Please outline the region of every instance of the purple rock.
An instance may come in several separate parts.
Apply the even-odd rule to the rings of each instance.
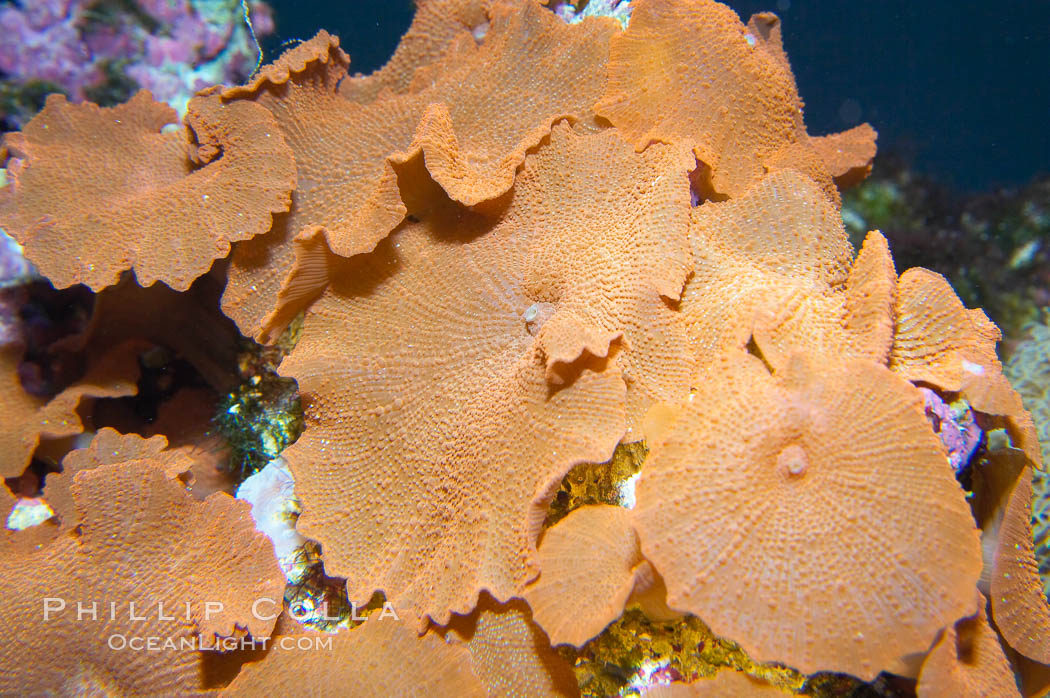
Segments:
[[[968,404],[961,400],[949,405],[934,391],[923,387],[919,387],[925,398],[925,413],[931,424],[933,431],[937,434],[948,453],[949,461],[957,476],[965,471],[980,443],[983,433],[976,423],[973,411]]]
[[[126,11],[114,11],[122,6],[115,2],[102,20],[89,18],[95,0],[22,0],[0,6],[0,30],[6,38],[0,45],[0,71],[15,87],[36,81],[51,82],[75,101],[83,101],[92,88],[100,87],[110,79],[106,66],[113,66],[181,112],[195,91],[210,84],[242,82],[256,65],[257,50],[244,19],[240,0],[138,0]],[[274,31],[270,8],[261,2],[249,2],[255,34],[260,37]],[[2,114],[21,127],[31,114]],[[142,20],[146,14],[153,22]]]

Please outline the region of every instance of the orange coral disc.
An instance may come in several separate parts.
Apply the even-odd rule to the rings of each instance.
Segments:
[[[811,137],[809,143],[822,159],[839,188],[846,188],[862,181],[870,172],[876,150],[875,142],[877,134],[871,126],[865,123],[839,133],[818,137]]]
[[[608,90],[595,109],[625,133],[639,150],[653,141],[689,143],[699,160],[710,168],[714,191],[728,196],[739,196],[765,173],[764,162],[782,147],[805,138],[800,99],[787,63],[769,51],[746,29],[732,9],[710,0],[640,0],[634,4],[629,28],[611,42]]]
[[[347,696],[411,696],[432,695],[481,698],[486,692],[471,667],[471,657],[466,648],[447,644],[433,632],[420,637],[412,623],[391,617],[383,617],[377,612],[358,628],[342,630],[334,635],[313,632],[271,637],[273,648],[259,661],[245,665],[222,696],[297,695],[329,695],[334,691]]]
[[[85,376],[48,401],[28,394],[22,387],[17,373],[22,353],[18,347],[0,347],[0,389],[5,397],[0,402],[0,416],[5,426],[0,432],[0,477],[18,477],[25,470],[42,438],[58,438],[80,434],[84,428],[78,412],[83,403],[93,398],[117,398],[136,394],[138,375],[137,353],[144,347],[139,342],[129,342],[118,347],[92,365]]]
[[[536,340],[544,355],[549,374],[556,373],[559,364],[571,364],[585,352],[597,357],[608,355],[610,342],[632,329],[632,336],[642,334],[653,324],[643,312],[656,314],[657,295],[677,301],[688,273],[689,259],[686,216],[688,211],[687,158],[671,147],[658,147],[637,155],[612,129],[587,137],[576,134],[562,123],[552,131],[549,146],[527,161],[524,172],[518,179],[512,204],[500,225],[510,235],[529,239],[524,269],[523,290],[535,303]],[[674,359],[670,343],[648,362],[655,368],[658,359]],[[543,321],[538,316],[554,305],[558,311]],[[544,228],[540,234],[529,234],[536,227]],[[644,364],[635,370],[644,376]]]
[[[485,40],[480,46],[465,32],[438,63],[416,69],[422,87],[399,94],[384,92],[375,99],[358,104],[338,95],[337,87],[346,74],[348,60],[335,39],[324,32],[287,53],[248,85],[224,91],[226,100],[253,99],[273,112],[294,152],[300,176],[292,212],[268,235],[236,248],[223,307],[245,334],[271,342],[291,317],[315,298],[328,280],[323,272],[306,279],[296,277],[306,265],[295,258],[322,235],[333,253],[347,257],[369,251],[403,219],[405,213],[393,164],[402,165],[421,155],[430,174],[454,200],[470,205],[498,198],[513,186],[515,173],[529,149],[538,145],[559,118],[588,119],[602,88],[609,40],[616,23],[597,22],[571,27],[532,1],[497,3]]]
[[[491,0],[426,0],[418,3],[411,25],[400,41],[389,61],[379,70],[369,75],[356,75],[343,80],[339,88],[340,94],[353,102],[366,103],[376,100],[386,89],[397,94],[413,91],[413,79],[418,69],[436,63],[444,56],[455,41],[468,34],[480,42],[488,29]],[[415,90],[422,89],[417,83]]]
[[[144,473],[157,467],[169,478],[175,478],[191,470],[194,461],[186,452],[175,449],[167,449],[167,442],[164,436],[156,436],[146,439],[136,434],[122,434],[108,427],[98,431],[87,447],[71,451],[62,459],[62,472],[48,475],[43,493],[44,498],[51,507],[59,521],[63,530],[69,530],[79,522],[72,490],[77,473],[104,465],[122,463],[126,469]]]
[[[647,325],[637,299],[675,292],[684,277],[684,222],[673,215],[685,204],[685,169],[672,148],[655,148],[638,155],[611,131],[585,136],[559,125],[548,143],[529,158],[498,223],[446,202],[398,231],[372,254],[347,262],[307,318],[300,342],[280,370],[297,380],[306,398],[307,430],[287,454],[304,508],[299,530],[322,544],[328,571],[348,578],[351,598],[366,600],[379,588],[392,600],[441,621],[451,612],[468,612],[482,587],[501,599],[517,593],[534,574],[528,563],[538,530],[534,507],[575,462],[603,462],[623,435],[624,382],[610,355],[612,339]],[[678,360],[676,354],[645,356],[642,342],[619,353],[645,384],[647,367]]]
[[[701,362],[714,360],[727,348],[741,349],[753,337],[769,364],[781,368],[793,350],[850,357],[864,357],[885,364],[892,343],[896,276],[887,243],[878,231],[870,232],[861,251],[851,265],[852,251],[837,210],[823,195],[814,181],[788,169],[768,175],[740,198],[720,203],[708,202],[693,210],[691,236],[696,269],[684,292],[681,310]]]
[[[442,61],[417,71],[415,81],[433,86],[416,94],[426,108],[407,157],[418,150],[424,154],[427,169],[453,200],[472,205],[498,197],[513,187],[515,171],[530,148],[537,146],[558,119],[584,120],[593,117],[592,108],[604,89],[610,38],[619,28],[613,20],[568,25],[533,0],[501,0],[492,7],[490,25],[480,47],[470,37],[462,36]]]
[[[894,331],[894,304],[896,293],[896,275],[886,240],[877,230],[868,234],[844,284],[829,285],[816,289],[795,288],[786,293],[788,286],[768,291],[777,301],[759,301],[754,322],[754,339],[765,360],[778,369],[785,365],[792,351],[798,350],[820,354],[832,354],[844,357],[862,357],[883,365],[888,361]]]
[[[496,603],[490,596],[483,594],[479,599],[478,606],[470,615],[453,617],[445,635],[448,642],[464,642],[470,650],[473,668],[490,696],[579,696],[579,690],[572,666],[552,648],[542,630],[534,623],[527,605],[519,599],[505,604]]]
[[[871,231],[866,235],[861,250],[854,261],[845,288],[843,326],[854,356],[862,356],[882,365],[887,365],[893,342],[895,310],[897,291],[897,276],[887,240],[879,231]]]
[[[245,334],[271,342],[302,304],[288,311],[283,308],[289,301],[278,296],[294,260],[293,239],[323,231],[332,250],[345,256],[368,252],[403,220],[405,212],[397,187],[397,178],[386,157],[407,146],[419,117],[419,109],[392,98],[364,106],[349,102],[337,94],[338,82],[346,76],[349,59],[339,47],[339,40],[323,31],[312,39],[285,53],[249,84],[222,92],[223,100],[230,105],[256,102],[270,112],[294,153],[298,174],[292,211],[275,222],[274,231],[235,248],[222,307]],[[327,279],[319,279],[315,285],[318,292]]]
[[[996,551],[991,584],[992,613],[997,627],[1011,647],[1030,659],[1043,664],[1050,664],[1050,604],[1045,596],[1035,557],[1031,518],[1032,514],[1032,469],[1026,468],[1019,477],[1010,498],[1001,527]]]
[[[788,170],[767,175],[743,197],[723,202],[707,202],[693,210],[690,230],[695,270],[684,291],[681,310],[696,352],[703,363],[717,359],[726,349],[744,347],[753,333],[757,314],[765,308],[773,308],[784,322],[802,307],[817,305],[818,312],[804,311],[806,330],[798,332],[807,348],[826,345],[832,324],[841,322],[842,301],[830,302],[825,298],[847,281],[853,252],[836,208],[824,197],[819,186],[804,175]]]
[[[245,629],[255,637],[267,637],[274,621],[262,619],[252,606],[262,598],[264,609],[280,608],[284,582],[269,539],[255,531],[248,504],[219,493],[200,503],[184,491],[181,481],[167,477],[159,467],[133,468],[117,462],[78,472],[71,490],[78,515],[78,535],[61,536],[41,551],[29,555],[5,549],[0,557],[0,602],[6,622],[19,629],[21,640],[0,645],[0,693],[17,695],[30,686],[34,692],[61,695],[104,694],[192,695],[201,690],[201,653],[194,648]],[[152,651],[132,651],[148,642],[156,643]]]
[[[943,390],[965,393],[975,409],[991,414],[1002,414],[1013,405],[1012,390],[1002,374],[1002,367],[995,353],[995,346],[1002,335],[980,309],[967,310],[945,278],[937,273],[921,268],[911,268],[900,275],[895,338],[890,365],[896,372],[910,380],[930,383]]]
[[[995,631],[989,625],[985,608],[987,602],[983,595],[978,594],[978,612],[976,616],[963,619],[947,627],[923,663],[917,686],[918,698],[938,698],[942,696],[992,696],[1005,698],[1019,695],[1012,670]]]
[[[635,585],[635,569],[642,561],[630,510],[618,506],[596,505],[577,509],[546,531],[538,551],[540,576],[523,594],[533,611],[534,619],[545,631],[553,644],[570,644],[580,647],[599,633],[622,614],[625,604]]]
[[[189,102],[185,130],[166,130],[165,126],[179,122],[174,110],[142,91],[125,104],[111,108],[69,103],[61,96],[51,95],[44,110],[20,132],[5,137],[11,181],[0,193],[0,224],[25,247],[25,254],[59,289],[82,282],[94,290],[116,283],[122,270],[133,269],[144,287],[158,280],[183,291],[217,259],[228,255],[232,241],[246,240],[269,229],[272,213],[287,210],[294,185],[295,162],[270,113],[250,104],[220,106],[214,98],[195,98]],[[198,146],[188,155],[187,133],[196,138]]]
[[[868,680],[906,655],[925,652],[942,626],[973,612],[975,586],[981,570],[980,540],[966,501],[925,418],[919,392],[885,368],[862,359],[812,358],[796,353],[783,369],[771,375],[759,359],[739,352],[708,373],[661,442],[653,444],[637,485],[636,523],[643,554],[665,578],[669,606],[701,617],[717,635],[736,640],[755,661],[778,661],[807,673],[835,670]]]
[[[685,236],[686,163],[676,149],[658,146],[638,155],[611,130],[583,136],[560,124],[551,132],[550,143],[528,158],[501,219],[494,224],[449,202],[402,229],[372,255],[348,262],[308,317],[299,345],[281,368],[307,395],[307,429],[287,454],[305,510],[299,525],[304,534],[323,543],[328,569],[350,579],[351,597],[367,600],[375,589],[384,589],[392,601],[419,604],[418,612],[444,620],[449,612],[467,612],[482,587],[503,599],[517,592],[532,574],[524,566],[536,537],[529,506],[575,462],[605,460],[623,433],[623,382],[617,369],[603,367],[618,336],[628,339],[617,359],[632,370],[632,386],[662,385],[690,368],[686,351],[657,339],[632,343],[651,323],[644,311],[662,307],[661,295],[677,295],[685,278],[688,257]],[[356,536],[361,521],[383,521],[373,539]],[[370,494],[379,479],[388,494],[379,500]]]
[[[899,277],[895,333],[889,366],[896,372],[912,381],[929,383],[945,391],[960,392],[976,410],[987,414],[1004,416],[1008,422],[1007,427],[1017,446],[1023,449],[1034,466],[1041,467],[1041,451],[1031,417],[1024,408],[1020,397],[1003,374],[995,348],[1002,335],[981,309],[966,309],[946,279],[937,273],[921,268],[911,268]]]

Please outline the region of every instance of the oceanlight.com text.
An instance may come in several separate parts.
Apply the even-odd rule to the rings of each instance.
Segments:
[[[145,636],[121,634],[108,635],[107,644],[110,649],[116,651],[150,652],[173,651],[213,651],[228,652],[238,650],[311,651],[330,651],[332,647],[332,635],[304,635],[284,636],[273,638],[216,638],[208,639],[195,636],[181,637]]]

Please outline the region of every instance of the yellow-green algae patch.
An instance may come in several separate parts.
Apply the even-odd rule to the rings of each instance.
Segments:
[[[218,432],[229,444],[231,453],[229,467],[242,479],[258,471],[298,438],[303,428],[303,413],[296,381],[277,375],[277,367],[297,343],[302,330],[303,318],[301,313],[289,326],[274,345],[261,345],[245,339],[245,345],[238,358],[238,369],[242,378],[241,383],[221,400],[214,421]]]
[[[543,528],[552,526],[572,511],[585,505],[602,504],[629,506],[625,501],[624,491],[631,478],[639,473],[648,451],[643,441],[618,445],[611,459],[602,463],[586,463],[575,466],[563,479],[548,509]]]
[[[385,597],[377,591],[366,605],[355,607],[348,599],[345,579],[327,576],[324,571],[320,545],[308,540],[298,551],[296,561],[285,588],[284,599],[286,609],[298,622],[313,629],[328,632],[336,632],[342,628],[351,628],[361,624],[372,613],[384,607]]]
[[[698,618],[689,616],[677,621],[660,622],[651,620],[639,610],[631,608],[600,635],[577,652],[569,648],[558,648],[565,658],[573,664],[582,695],[586,698],[639,695],[642,687],[656,680],[665,683],[671,680],[689,682],[708,678],[725,669],[742,672],[782,690],[786,693],[821,697],[863,695],[866,684],[852,677],[832,674],[820,674],[808,677],[788,667],[753,662],[736,643],[718,637]]]

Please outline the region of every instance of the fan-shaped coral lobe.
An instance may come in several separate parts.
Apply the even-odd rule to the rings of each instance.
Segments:
[[[767,287],[767,291],[776,301],[759,301],[754,319],[753,337],[765,360],[775,367],[783,367],[793,351],[800,350],[817,355],[837,355],[843,357],[863,357],[880,364],[886,364],[894,334],[894,302],[896,295],[896,276],[885,238],[877,231],[872,231],[866,238],[862,249],[851,266],[845,283],[835,282],[813,289],[785,286],[780,289]]]
[[[334,690],[345,697],[435,695],[480,698],[486,693],[471,667],[471,658],[467,648],[445,644],[434,632],[419,638],[414,626],[404,620],[373,614],[360,628],[344,629],[327,639],[323,633],[308,633],[294,636],[296,643],[285,643],[289,649],[282,649],[282,638],[274,638],[276,646],[260,661],[246,665],[222,695],[232,698],[276,693],[280,695],[331,695]]]
[[[917,686],[917,695],[921,698],[933,698],[944,695],[973,696],[999,696],[1004,698],[1019,695],[1013,674],[997,635],[989,624],[985,607],[987,602],[983,595],[978,596],[978,611],[975,617],[962,619],[946,628],[924,661]]]
[[[352,261],[312,308],[299,343],[279,370],[297,380],[306,400],[306,433],[286,453],[304,509],[298,529],[323,545],[328,573],[347,577],[350,599],[366,601],[375,589],[385,590],[388,600],[443,621],[453,612],[469,612],[481,588],[507,599],[535,574],[529,563],[539,522],[533,508],[574,463],[607,459],[623,433],[624,384],[613,361],[584,363],[570,384],[554,392],[547,383],[545,365],[525,315],[534,301],[524,293],[523,280],[531,237],[515,226],[496,226],[451,204],[421,222],[404,226],[372,254]]]
[[[29,686],[35,694],[162,694],[194,695],[202,690],[201,655],[194,647],[214,643],[215,636],[230,636],[240,628],[259,638],[268,635],[274,623],[253,612],[253,604],[260,598],[268,599],[267,609],[279,604],[284,581],[268,540],[254,531],[247,505],[221,493],[199,503],[184,491],[181,481],[168,477],[160,467],[127,468],[125,463],[111,463],[78,472],[71,489],[80,534],[60,536],[39,552],[27,553],[8,538],[2,542],[13,546],[0,557],[0,599],[6,621],[21,629],[20,640],[0,646],[0,692],[19,695]],[[159,646],[156,651],[115,651],[113,647],[134,637],[143,642],[152,636],[175,647]],[[153,445],[141,444],[143,456]],[[180,646],[183,640],[191,642],[189,650]]]
[[[552,644],[571,644],[581,647],[621,614],[625,603],[635,586],[635,568],[643,563],[639,549],[630,510],[612,505],[596,505],[577,509],[546,531],[539,550],[540,577],[525,590],[524,596],[533,610],[534,618],[549,636]]]
[[[422,87],[413,80],[419,68],[438,62],[456,41],[465,35],[480,41],[488,29],[491,0],[425,0],[419,2],[410,27],[402,38],[389,61],[379,70],[369,75],[355,75],[344,80],[340,85],[340,94],[354,102],[367,103],[380,97],[387,90],[398,94]]]
[[[136,356],[142,345],[137,342],[128,342],[121,345],[91,366],[85,376],[49,400],[28,394],[19,382],[18,367],[23,354],[21,348],[14,346],[0,348],[0,388],[4,395],[0,415],[5,426],[0,433],[0,477],[18,477],[25,470],[42,439],[67,437],[79,434],[84,429],[79,410],[93,398],[113,398],[134,395],[137,390],[138,369]]]
[[[552,129],[550,144],[528,160],[518,180],[512,206],[501,223],[510,237],[531,237],[525,260],[524,290],[536,304],[554,303],[559,310],[536,331],[538,345],[542,348],[549,372],[558,363],[573,363],[584,351],[599,358],[608,354],[610,343],[631,327],[643,333],[651,319],[636,315],[647,306],[638,301],[649,293],[678,301],[690,264],[687,234],[688,197],[687,172],[691,162],[686,152],[667,146],[654,147],[639,156],[612,129],[593,136],[580,136],[563,124]]]
[[[339,47],[338,39],[323,32],[285,53],[248,85],[224,90],[223,102],[236,105],[248,100],[268,109],[294,151],[298,178],[289,215],[280,219],[271,233],[235,249],[223,303],[224,312],[234,319],[243,333],[265,340],[275,339],[282,326],[283,301],[278,295],[295,260],[294,239],[323,232],[330,248],[346,257],[369,251],[401,221],[405,213],[396,184],[396,176],[386,158],[406,146],[419,116],[412,109],[397,100],[383,100],[367,107],[351,103],[336,94],[339,81],[345,77],[349,59]]]
[[[484,684],[488,695],[497,698],[512,698],[516,696],[580,696],[571,664],[551,648],[545,635],[532,619],[528,605],[519,599],[503,604],[496,603],[488,594],[483,594],[471,615],[452,618],[446,633],[446,642],[463,642],[469,648],[474,671]]]
[[[803,672],[835,672],[870,680],[882,671],[915,677],[925,656],[920,693],[934,685],[1009,687],[998,631],[1020,656],[1045,662],[1048,615],[1033,554],[1027,469],[1040,461],[1034,426],[995,357],[999,332],[981,311],[965,308],[943,278],[919,268],[897,274],[886,238],[872,230],[856,254],[843,227],[838,189],[867,176],[877,136],[867,125],[821,138],[809,136],[776,16],[758,13],[746,24],[714,0],[420,0],[415,21],[387,66],[371,76],[350,76],[350,58],[328,32],[300,43],[240,86],[207,88],[191,101],[184,125],[145,92],[113,110],[52,98],[39,117],[1,145],[0,218],[57,286],[85,282],[99,292],[89,327],[39,352],[88,367],[85,377],[47,402],[19,385],[20,348],[3,348],[0,475],[20,476],[0,491],[0,512],[29,510],[42,492],[55,516],[30,530],[0,530],[0,610],[18,642],[0,644],[0,692],[197,694],[265,691],[477,695],[610,695],[674,677],[669,695],[750,695],[803,687]],[[246,380],[220,408],[233,449],[246,450],[237,428],[255,429],[278,410],[255,409],[281,355],[282,404],[301,401],[305,412],[274,417],[305,428],[293,446],[285,428],[264,451],[283,459],[295,481],[282,480],[281,524],[295,527],[294,586],[287,588],[271,542],[255,531],[246,505],[214,490],[231,486],[202,424],[239,372]],[[105,644],[114,633],[196,643],[220,637],[296,638],[313,647],[221,658],[231,673],[205,689],[202,654],[192,651],[118,653]],[[362,605],[382,595],[397,613],[325,636],[252,611],[280,607],[283,589],[288,608]],[[955,397],[967,400],[968,437],[986,433],[987,446],[958,482],[940,437]],[[138,365],[147,367],[134,409],[102,402],[89,416],[85,399],[133,393]],[[123,603],[84,628],[75,603]],[[66,615],[44,623],[39,602],[64,599]],[[267,346],[240,357],[234,326]],[[992,589],[993,624],[982,617],[976,585]],[[736,669],[777,681],[768,685],[709,663],[715,652]],[[73,435],[97,427],[91,446],[66,453]],[[147,354],[123,341],[143,338],[164,349]],[[158,436],[148,439],[103,428],[107,422]],[[62,467],[41,477],[44,458]]]
[[[839,188],[846,188],[860,183],[870,172],[876,151],[877,133],[870,125],[865,123],[843,132],[817,137],[812,137],[809,142],[822,159]]]
[[[187,131],[164,129],[178,120],[173,110],[142,91],[127,103],[107,110],[92,104],[69,104],[62,96],[50,96],[46,108],[19,133],[5,136],[10,182],[0,193],[0,224],[25,247],[27,257],[59,288],[82,282],[94,290],[116,283],[122,270],[134,269],[139,281],[147,286],[158,280],[183,291],[217,259],[228,255],[231,243],[265,232],[271,225],[271,214],[287,209],[294,182],[295,163],[270,114],[254,105],[219,105],[214,98],[196,98],[189,103],[186,124],[199,147],[187,143]]]
[[[717,634],[735,639],[757,661],[782,661],[806,673],[822,670],[843,672],[869,680],[908,654],[925,652],[941,627],[974,610],[974,588],[981,569],[980,543],[966,501],[924,416],[918,391],[883,367],[861,359],[815,361],[798,353],[774,375],[754,356],[739,353],[708,374],[661,442],[654,444],[637,485],[636,519],[643,554],[665,578],[669,606],[701,616]]]
[[[977,410],[992,415],[1001,415],[1016,446],[1022,449],[1035,467],[1042,467],[1042,456],[1032,418],[1004,375],[995,348],[1002,335],[981,309],[967,309],[943,276],[922,268],[913,268],[902,273],[899,279],[893,344],[889,359],[891,368],[909,380],[927,382],[943,390],[961,393]]]
[[[96,433],[87,447],[71,451],[62,461],[62,472],[52,474],[47,477],[43,495],[58,519],[62,530],[72,529],[79,521],[72,489],[77,473],[105,465],[117,463],[125,464],[123,469],[146,473],[153,469],[159,469],[169,478],[175,478],[190,472],[194,460],[182,450],[167,449],[167,440],[160,435],[145,439],[136,434],[122,434],[108,427]]]
[[[530,0],[523,2],[499,2],[492,10],[491,25],[482,46],[477,46],[470,34],[464,34],[435,65],[417,67],[416,88],[397,95],[388,91],[360,103],[343,98],[336,89],[346,77],[348,58],[338,47],[338,40],[324,32],[281,57],[249,85],[224,91],[226,100],[251,99],[273,112],[295,153],[300,177],[291,214],[270,235],[239,247],[235,252],[223,308],[245,333],[269,342],[291,314],[287,306],[311,301],[324,284],[323,277],[311,282],[308,290],[292,275],[297,253],[308,253],[294,245],[323,233],[330,250],[344,257],[369,251],[401,221],[405,213],[393,164],[403,164],[422,154],[428,171],[453,199],[472,206],[507,193],[527,150],[539,144],[559,118],[588,119],[602,87],[609,38],[615,30],[614,23],[596,22],[570,27]]]
[[[469,37],[461,36],[441,62],[419,69],[414,83],[431,86],[416,95],[427,106],[411,147],[424,153],[427,169],[453,200],[470,205],[493,199],[512,188],[515,171],[528,149],[537,145],[558,119],[591,120],[594,106],[604,88],[610,38],[619,28],[613,20],[567,25],[533,0],[494,2],[485,41],[479,46]]]
[[[710,0],[697,2],[654,0],[641,0],[635,4],[629,29],[612,40],[608,88],[596,111],[607,118],[641,150],[651,141],[687,143],[710,169],[713,191],[730,196],[740,195],[765,172],[763,163],[783,146],[801,139],[805,134],[794,78],[783,61],[760,46],[730,8]]]
[[[443,580],[435,590],[459,588],[435,606],[422,589],[410,592],[428,604],[418,611],[441,618],[470,609],[474,584],[504,599],[528,579],[523,563],[532,545],[529,504],[586,453],[608,455],[623,433],[623,382],[611,353],[612,341],[630,332],[644,333],[649,322],[640,299],[679,294],[689,265],[686,233],[688,157],[671,147],[657,147],[638,155],[612,131],[585,135],[559,124],[546,144],[529,158],[500,219],[494,224],[449,202],[419,223],[406,225],[369,258],[348,265],[310,313],[302,340],[281,371],[297,379],[311,402],[306,433],[289,457],[306,510],[299,526],[323,539],[330,564],[353,580],[375,574],[374,585],[399,600],[410,579],[424,574],[390,570],[362,543],[347,545],[354,510],[333,520],[328,510],[354,481],[339,469],[356,472],[365,464],[406,487],[403,494],[445,500],[432,512],[416,512],[416,523],[435,524],[430,561],[416,557],[426,549],[399,531],[397,544],[420,549],[409,558]],[[498,566],[479,560],[488,575],[471,582],[471,556],[497,554],[451,538],[464,534],[472,517],[494,506],[501,510],[478,520],[493,548],[503,548]],[[647,383],[647,367],[683,361],[682,353],[656,353],[664,346],[640,341],[615,358],[630,364],[638,383]],[[488,477],[495,461],[508,473],[500,491],[515,483],[505,502],[488,502]],[[392,501],[355,504],[400,528],[404,514],[378,512],[406,505]],[[457,581],[445,578],[435,565],[446,557],[465,567]],[[355,586],[354,598],[367,598],[373,589]],[[350,460],[325,465],[335,452]],[[354,490],[351,502],[370,495]],[[345,549],[353,557],[337,563]],[[604,416],[591,408],[604,403]],[[452,529],[445,519],[462,520]]]
[[[1043,664],[1050,664],[1050,603],[1044,595],[1034,551],[1032,528],[1032,470],[1026,467],[1019,476],[1006,509],[995,554],[991,587],[993,618],[1009,645],[1025,656]]]
[[[723,202],[710,202],[692,210],[690,236],[695,270],[683,294],[681,310],[691,341],[702,362],[712,360],[731,348],[742,349],[755,331],[760,314],[772,309],[777,323],[786,321],[801,309],[809,330],[813,319],[821,320],[819,313],[831,310],[831,323],[840,320],[834,316],[835,305],[824,302],[811,310],[809,306],[845,284],[853,253],[836,208],[824,197],[818,184],[794,171],[779,171],[762,178],[746,195]],[[817,336],[803,331],[807,347],[825,343],[826,327]]]

